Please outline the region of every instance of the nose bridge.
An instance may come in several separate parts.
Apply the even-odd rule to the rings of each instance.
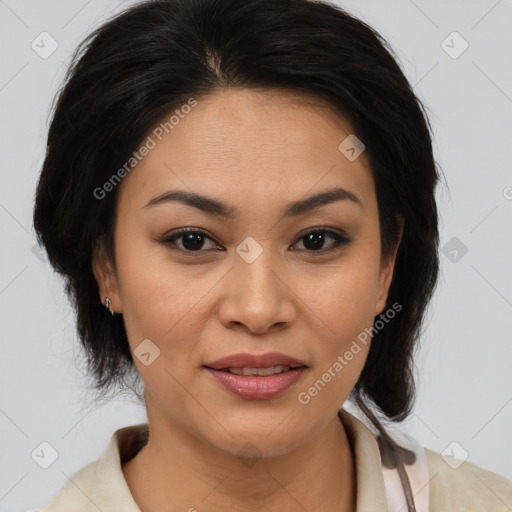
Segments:
[[[243,324],[253,331],[263,331],[277,323],[289,322],[292,317],[293,307],[290,301],[288,289],[282,282],[282,263],[276,255],[270,241],[260,243],[252,237],[248,237],[237,246],[233,267],[230,273],[230,283],[225,292],[220,310],[221,319],[225,324],[230,323]]]
[[[236,249],[236,256],[234,264],[235,278],[237,285],[238,291],[242,290],[241,296],[249,299],[252,301],[262,299],[267,301],[275,299],[276,293],[279,293],[279,285],[274,281],[278,280],[277,273],[277,268],[280,264],[274,254],[274,250],[269,239],[259,241],[254,238],[249,236],[240,243]]]

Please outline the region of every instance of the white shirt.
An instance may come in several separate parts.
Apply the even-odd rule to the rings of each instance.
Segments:
[[[512,512],[512,482],[502,476],[465,461],[455,469],[456,464],[450,464],[438,453],[416,444],[416,453],[420,458],[414,466],[407,466],[418,512],[505,512]],[[39,511],[43,512],[141,512],[131,494],[122,471],[122,465],[135,455],[147,441],[148,423],[142,423],[121,428],[115,431],[100,457],[74,473],[50,503]],[[355,416],[342,408],[339,415],[355,453],[357,485],[357,512],[407,512],[407,507],[403,507],[402,488],[395,472],[384,467],[375,435],[369,427]],[[410,436],[406,437],[413,447],[415,442]]]

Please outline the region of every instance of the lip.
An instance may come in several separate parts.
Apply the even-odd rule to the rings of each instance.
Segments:
[[[215,380],[230,392],[244,399],[269,399],[277,396],[283,393],[297,383],[306,368],[305,366],[295,368],[291,368],[287,372],[266,376],[240,376],[225,371],[206,368]]]
[[[244,399],[268,399],[278,396],[296,384],[307,367],[303,362],[293,357],[278,353],[269,353],[256,355],[244,353],[239,353],[228,356],[204,365],[204,367],[212,377],[228,391]],[[266,376],[250,376],[236,375],[224,370],[231,368],[265,368],[278,365],[290,367],[288,371],[282,373]]]
[[[216,370],[220,370],[230,368],[263,368],[280,365],[292,367],[307,366],[305,363],[295,358],[280,353],[270,352],[263,354],[256,355],[244,353],[233,354],[210,363],[205,364],[206,367]]]

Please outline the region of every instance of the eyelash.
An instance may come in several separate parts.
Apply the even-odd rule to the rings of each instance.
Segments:
[[[323,255],[339,249],[350,244],[353,240],[327,228],[315,228],[305,233],[298,239],[296,243],[303,239],[308,235],[322,233],[327,234],[334,238],[335,242],[330,248],[316,251],[304,249],[307,253]],[[165,237],[159,242],[168,247],[169,245],[172,250],[183,252],[193,257],[199,256],[205,252],[209,252],[209,250],[202,250],[192,251],[176,247],[174,241],[182,237],[187,234],[198,234],[203,235],[207,238],[216,243],[206,232],[196,228],[186,228],[175,233]]]

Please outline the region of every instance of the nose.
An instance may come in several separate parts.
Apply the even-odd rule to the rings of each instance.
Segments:
[[[226,328],[237,329],[254,334],[263,334],[269,331],[276,331],[290,326],[296,317],[294,285],[290,280],[289,274],[283,272],[280,264],[272,254],[270,249],[265,249],[255,261],[249,262],[245,260],[237,254],[232,268],[224,281],[223,292],[218,309],[218,316],[220,321]]]

